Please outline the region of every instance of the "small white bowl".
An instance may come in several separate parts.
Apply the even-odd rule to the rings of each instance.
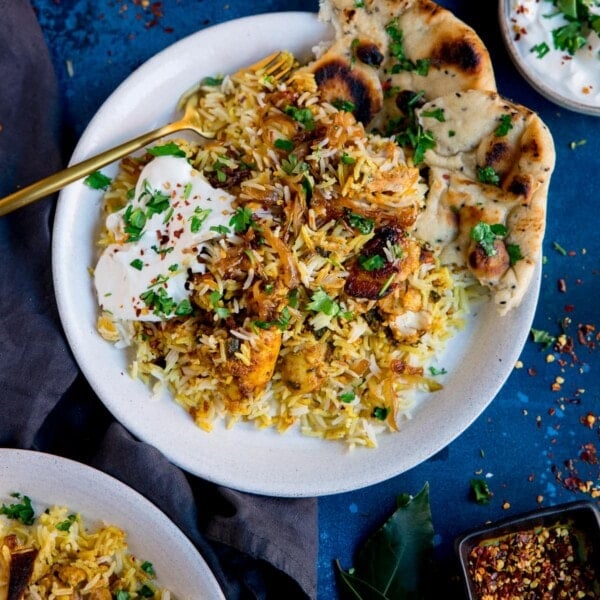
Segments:
[[[600,96],[590,103],[586,103],[585,99],[570,97],[553,86],[549,78],[544,78],[543,74],[533,69],[524,58],[521,50],[515,42],[515,33],[513,27],[514,23],[511,19],[511,7],[514,0],[499,0],[499,18],[500,26],[505,45],[516,68],[527,82],[538,92],[552,102],[564,108],[580,113],[596,116],[600,116]],[[597,67],[600,69],[600,59]]]

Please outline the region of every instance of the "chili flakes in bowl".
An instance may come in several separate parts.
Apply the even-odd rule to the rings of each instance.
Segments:
[[[456,545],[466,590],[470,600],[498,600],[518,598],[548,600],[557,598],[586,599],[600,598],[600,512],[591,502],[575,502],[566,505],[538,510],[498,522],[470,532],[460,537]]]

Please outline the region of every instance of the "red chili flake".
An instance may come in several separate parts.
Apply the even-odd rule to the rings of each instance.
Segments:
[[[565,293],[567,289],[566,284],[566,282],[564,278],[560,278],[558,281],[558,291],[562,293]]]
[[[574,305],[570,304],[566,304],[564,308],[565,312],[573,312],[575,309]]]
[[[581,491],[585,487],[583,481],[579,477],[575,476],[564,477],[563,484],[565,488],[571,491]]]
[[[578,340],[580,344],[586,346],[591,349],[595,349],[595,344],[593,339],[589,339],[591,335],[596,331],[595,326],[588,324],[579,324],[577,331]]]
[[[531,367],[527,369],[527,371],[529,375],[533,377],[537,375],[537,370]]]
[[[582,447],[582,451],[580,453],[580,459],[589,464],[596,465],[599,463],[596,451],[596,448],[593,443],[587,443]]]

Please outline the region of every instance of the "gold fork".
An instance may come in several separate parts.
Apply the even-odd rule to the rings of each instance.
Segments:
[[[194,102],[186,102],[201,86],[197,85],[184,94],[178,106],[184,110],[183,116],[177,120],[83,161],[65,169],[0,199],[0,217],[58,191],[67,185],[88,175],[107,165],[120,159],[142,148],[152,142],[179,131],[190,130],[207,139],[214,137],[214,133],[204,132]],[[240,76],[252,72],[264,76],[275,82],[283,79],[294,66],[294,56],[288,52],[280,50],[237,72],[234,76]]]

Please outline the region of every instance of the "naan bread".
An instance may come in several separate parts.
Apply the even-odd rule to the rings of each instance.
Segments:
[[[431,132],[436,142],[435,148],[426,151],[424,161],[429,168],[429,188],[425,209],[417,218],[414,230],[416,236],[428,242],[440,256],[443,263],[467,267],[481,283],[492,290],[492,297],[502,315],[519,304],[532,279],[535,265],[540,259],[545,226],[548,189],[555,161],[555,152],[552,136],[538,115],[525,107],[510,102],[493,92],[471,90],[466,92],[449,94],[433,100],[417,110],[419,121],[423,128]],[[472,229],[480,223],[506,226],[506,235],[495,238],[493,251],[489,254],[472,236]],[[485,183],[481,181],[487,171],[498,183]],[[522,257],[511,262],[510,248]]]
[[[400,114],[396,104],[396,93],[406,91],[423,92],[425,99],[432,99],[450,92],[471,89],[496,90],[491,60],[487,50],[477,33],[449,11],[429,0],[364,0],[364,6],[358,7],[356,0],[328,0],[320,4],[320,19],[332,24],[335,30],[334,42],[321,49],[320,57],[309,66],[325,99],[331,101],[345,100],[353,103],[356,118],[367,126],[376,116],[378,124]],[[399,68],[398,47],[403,51],[403,67]],[[420,61],[425,61],[427,68],[423,70],[416,68]],[[398,43],[397,35],[403,37]]]
[[[530,284],[540,253],[545,227],[547,194],[555,157],[552,136],[540,118],[529,109],[509,102],[498,95],[490,56],[483,42],[474,31],[450,12],[429,0],[321,0],[320,18],[334,26],[336,38],[318,51],[316,60],[305,68],[312,72],[323,98],[335,104],[339,102],[370,130],[395,135],[399,130],[389,125],[401,124],[400,131],[416,113],[418,125],[431,141],[420,165],[429,185],[424,211],[417,218],[413,233],[430,244],[444,263],[468,268],[480,283],[492,290],[493,299],[502,315],[519,304]],[[472,230],[491,227],[502,235],[492,235],[488,245],[479,242]],[[409,147],[404,150],[418,164],[416,152]],[[487,181],[480,173],[492,175],[493,182]]]

